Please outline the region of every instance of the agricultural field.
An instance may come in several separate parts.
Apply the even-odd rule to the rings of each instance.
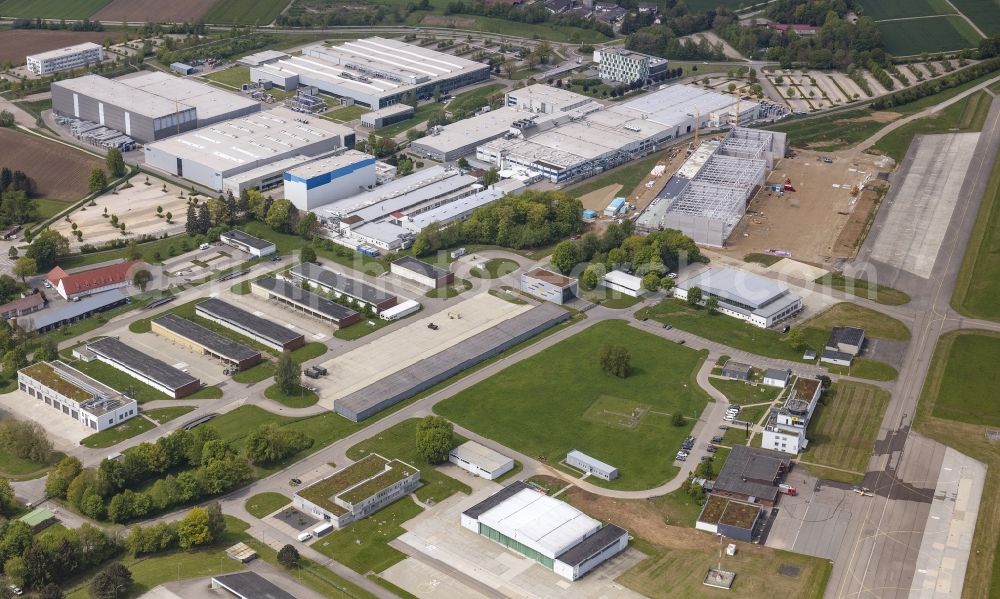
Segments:
[[[918,55],[925,52],[932,53],[958,50],[977,46],[981,38],[968,24],[965,20],[958,16],[951,15],[942,17],[880,22],[877,26],[881,33],[885,49],[888,53],[898,56]]]
[[[864,10],[864,15],[870,17],[875,21],[942,14],[954,14],[954,10],[950,8],[944,0],[907,0],[903,2],[896,0],[861,0],[860,4]]]
[[[96,12],[110,0],[0,0],[0,15],[7,17],[37,18],[79,20],[91,17]]]
[[[693,379],[705,355],[636,329],[621,321],[610,321],[597,324],[435,406],[435,411],[459,424],[531,456],[538,456],[554,467],[564,460],[567,452],[575,448],[621,469],[621,478],[610,483],[596,482],[624,489],[650,488],[674,476],[677,469],[662,448],[678,445],[708,401]],[[630,348],[632,372],[625,380],[606,374],[600,366],[600,353],[609,340]],[[673,426],[671,415],[679,411],[688,419],[684,426]]]
[[[698,13],[705,12],[720,7],[724,7],[733,10],[751,6],[761,2],[754,0],[688,0],[686,4],[692,13]]]
[[[244,0],[218,0],[208,13],[204,15],[204,20],[209,23],[229,23],[266,25],[271,23],[288,4],[290,0],[257,0],[251,3]]]
[[[963,14],[975,23],[977,27],[983,31],[988,35],[1000,35],[1000,4],[995,0],[951,0],[951,3]]]
[[[96,20],[142,22],[196,22],[219,0],[173,0],[166,2],[159,0],[114,0],[92,17]]]
[[[25,56],[86,42],[102,43],[109,36],[109,32],[95,32],[53,31],[18,29],[3,32],[0,36],[0,62],[10,61],[13,66],[25,64]],[[0,14],[6,15],[13,14],[3,8],[8,3],[0,3]]]
[[[104,161],[54,142],[50,142],[33,135],[22,133],[8,129],[0,129],[0,147],[5,149],[0,159],[1,165],[16,170],[23,170],[34,182],[35,188],[34,192],[36,196],[71,201],[84,197],[88,191],[88,177],[92,169],[105,166]]]
[[[890,395],[881,388],[856,382],[840,381],[832,386],[826,393],[809,424],[808,436],[810,444],[802,459],[808,462],[861,473],[865,472]]]

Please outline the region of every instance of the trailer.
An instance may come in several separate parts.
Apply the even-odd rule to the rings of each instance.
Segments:
[[[329,522],[325,522],[315,527],[312,531],[313,536],[318,538],[323,536],[333,531],[334,527],[332,523]]]

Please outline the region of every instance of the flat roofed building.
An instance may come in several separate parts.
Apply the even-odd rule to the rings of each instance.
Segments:
[[[536,268],[521,274],[520,281],[522,291],[546,301],[561,305],[571,301],[579,295],[578,283],[577,279],[570,278],[546,269]]]
[[[147,145],[143,148],[146,165],[205,186],[216,191],[223,190],[226,177],[253,170],[265,165],[298,155],[315,156],[354,146],[355,134],[352,129],[325,119],[306,116],[283,107],[276,108],[223,121]]]
[[[429,288],[436,289],[454,282],[454,273],[409,256],[404,256],[392,262],[389,269],[391,273]]]
[[[268,276],[251,283],[251,290],[253,294],[279,303],[317,318],[330,322],[340,328],[344,328],[361,320],[361,315],[356,311],[313,293],[305,290],[287,281],[272,276]]]
[[[541,493],[518,480],[462,513],[461,522],[463,527],[497,542],[506,547],[551,569],[557,574],[570,581],[576,580],[626,548],[628,543],[628,532],[612,524],[604,525],[564,502]]]
[[[220,241],[248,253],[254,257],[261,257],[270,255],[276,252],[276,247],[274,243],[267,240],[261,239],[239,230],[235,229],[220,234]]]
[[[200,353],[219,359],[228,365],[233,365],[239,370],[243,370],[261,362],[261,355],[259,351],[225,337],[199,324],[173,313],[169,313],[151,320],[151,331]]]
[[[603,80],[615,82],[631,83],[635,81],[644,81],[665,71],[668,63],[666,59],[648,55],[618,47],[595,48],[593,59],[598,65],[598,76]]]
[[[746,542],[751,542],[758,527],[764,520],[761,506],[711,494],[702,509],[696,521],[696,528],[702,530]]]
[[[56,359],[51,362],[38,362],[18,371],[18,388],[25,393],[96,431],[101,431],[118,425],[138,415],[137,402]]]
[[[375,157],[355,150],[349,150],[335,155],[292,167],[284,173],[284,196],[300,210],[312,210],[338,200],[353,196],[370,189],[376,185]]]
[[[567,464],[584,472],[609,481],[618,478],[619,474],[618,469],[579,451],[574,449],[568,453],[566,458]]]
[[[141,143],[149,143],[215,123],[260,111],[260,103],[244,96],[224,91],[193,79],[186,79],[159,72],[144,72],[112,80],[93,74],[52,83],[52,100],[54,113],[93,122],[121,132]]]
[[[296,597],[255,572],[250,571],[212,576],[211,583],[211,589],[224,589],[239,599],[296,599]]]
[[[381,312],[396,305],[399,297],[391,293],[382,290],[368,283],[322,267],[313,263],[305,262],[290,268],[289,273],[294,280],[308,282],[310,286],[318,288],[325,292],[334,294],[339,297],[346,297],[362,304],[370,306],[377,312]]]
[[[55,513],[44,507],[38,507],[16,519],[29,526],[34,533],[39,532],[57,521]]]
[[[514,465],[514,460],[475,441],[468,441],[450,450],[448,461],[475,475],[488,480],[494,480],[513,469]]]
[[[457,88],[489,79],[490,66],[393,39],[372,37],[330,46],[322,44],[304,47],[300,56],[281,55],[268,59],[253,59],[257,64],[251,65],[251,77],[255,80],[266,80],[315,87],[325,93],[341,98],[348,98],[371,109],[377,109],[400,103],[403,95],[412,93],[419,99],[431,98],[437,89],[444,94]]]
[[[485,189],[426,211],[421,207],[414,213],[402,213],[398,216],[393,215],[393,221],[413,232],[418,233],[428,226],[435,223],[442,226],[465,220],[477,209],[490,204],[510,194],[519,192],[524,188],[524,184],[516,179],[504,179]]]
[[[231,192],[235,196],[239,196],[246,190],[254,189],[260,191],[264,191],[278,187],[283,186],[285,172],[294,167],[319,159],[319,157],[300,155],[295,155],[242,172],[228,176],[223,181],[223,193]]]
[[[366,113],[361,117],[361,125],[366,128],[377,129],[411,118],[414,114],[414,108],[407,104],[396,104]]]
[[[415,490],[420,484],[420,471],[415,467],[399,460],[389,460],[378,454],[372,453],[358,461],[337,471],[326,477],[299,490],[293,497],[293,505],[303,512],[330,522],[337,529],[355,520],[364,518]]]
[[[752,368],[749,364],[738,362],[734,360],[727,360],[723,367],[722,375],[734,379],[747,381],[750,379]]]
[[[820,355],[820,361],[823,363],[841,366],[851,366],[854,358],[854,355],[850,353],[825,348]]]
[[[259,317],[249,312],[216,298],[210,298],[198,303],[195,307],[196,315],[218,323],[251,339],[278,350],[293,350],[304,345],[305,341],[304,335],[291,330],[286,327]]]
[[[104,60],[103,46],[90,42],[83,43],[27,56],[26,61],[27,69],[38,76],[77,68],[89,65],[97,65]]]
[[[42,333],[70,324],[129,303],[130,299],[121,289],[113,289],[84,297],[78,301],[67,302],[57,307],[50,307],[45,310],[18,318],[17,323],[24,330]]]
[[[106,337],[89,343],[85,346],[99,360],[166,394],[175,399],[180,399],[197,391],[201,386],[199,379],[160,360],[137,350],[113,337]]]
[[[680,300],[687,300],[690,289],[699,288],[702,294],[702,305],[710,297],[717,298],[719,311],[762,328],[770,327],[797,314],[802,308],[801,298],[783,285],[771,279],[743,271],[725,268],[721,269],[709,268],[681,282],[674,288],[674,297]]]
[[[771,411],[763,430],[761,447],[795,455],[807,447],[808,443],[806,436],[808,426],[822,393],[822,383],[817,379],[797,377],[785,401],[779,409]]]
[[[633,297],[639,297],[645,294],[646,290],[642,287],[641,278],[624,272],[619,270],[612,270],[603,276],[602,283],[605,288]]]
[[[763,379],[763,384],[774,387],[783,388],[787,385],[792,375],[792,371],[789,369],[774,369],[770,368],[765,371]]]
[[[786,477],[791,467],[791,459],[786,455],[765,449],[752,448],[741,445],[734,445],[715,482],[713,489],[714,494],[745,501],[755,497],[757,503],[770,507],[776,503],[780,491],[778,486]]]
[[[825,349],[857,356],[861,351],[865,340],[865,330],[855,327],[833,327],[829,338],[826,344]]]

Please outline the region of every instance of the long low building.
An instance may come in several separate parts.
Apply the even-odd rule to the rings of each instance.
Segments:
[[[404,256],[390,263],[390,272],[402,278],[410,280],[432,289],[436,289],[454,282],[454,273],[446,269],[441,268],[410,256]]]
[[[103,47],[99,44],[91,42],[84,43],[26,56],[26,65],[28,70],[35,74],[40,76],[90,65],[95,66],[99,65],[104,59]]]
[[[262,257],[276,253],[276,245],[272,242],[251,235],[237,229],[234,229],[221,234],[219,238],[221,242],[241,250],[249,254],[253,257]]]
[[[393,214],[392,221],[397,223],[414,233],[418,233],[431,224],[443,226],[466,220],[477,209],[497,201],[509,194],[516,193],[524,189],[524,184],[516,179],[511,178],[500,181],[473,194],[426,211],[420,211],[414,214],[403,211]]]
[[[271,163],[300,155],[317,156],[342,148],[354,148],[355,134],[352,129],[325,119],[304,116],[284,107],[277,107],[269,110],[223,121],[146,145],[143,150],[146,165],[218,191],[224,190],[224,181],[228,177],[256,169]]]
[[[135,400],[118,392],[60,361],[56,360],[51,362],[38,362],[18,371],[18,387],[22,391],[60,412],[76,420],[96,431],[101,431],[118,425],[138,415],[138,406]]]
[[[344,328],[361,320],[361,315],[356,311],[313,293],[282,279],[269,276],[255,281],[251,285],[251,290],[253,294],[281,304],[314,317],[330,322],[339,328]]]
[[[161,72],[144,72],[114,79],[91,75],[55,82],[51,86],[53,111],[59,115],[90,121],[121,132],[141,143],[148,143],[223,121],[261,111],[260,103],[242,95],[228,92],[195,80],[177,77]]]
[[[291,268],[288,272],[294,282],[306,282],[309,286],[339,297],[347,298],[360,305],[371,307],[375,312],[379,313],[396,305],[399,300],[396,295],[382,290],[370,284],[309,262],[303,262]]]
[[[544,303],[498,324],[458,343],[433,356],[426,358],[356,391],[334,401],[334,411],[355,422],[369,417],[499,353],[569,318],[569,312],[548,303]]]
[[[448,461],[475,475],[488,480],[495,480],[514,468],[514,460],[475,441],[468,441],[450,450]]]
[[[801,298],[783,285],[771,279],[743,271],[725,268],[721,269],[709,268],[677,284],[674,290],[674,297],[680,300],[687,300],[689,292],[696,287],[701,291],[703,303],[713,296],[718,302],[718,310],[724,314],[743,320],[762,328],[770,327],[797,314],[802,308]]]
[[[516,481],[461,514],[461,526],[488,538],[550,569],[567,580],[575,581],[628,547],[628,532],[613,524],[604,525],[565,502],[548,496],[536,490],[523,481]]]
[[[239,370],[243,370],[261,362],[261,356],[260,352],[240,343],[236,342],[192,321],[172,313],[168,313],[151,321],[151,331],[156,333],[199,353],[219,359],[228,365],[234,366]]]
[[[304,335],[273,322],[266,320],[238,307],[216,298],[209,298],[195,305],[195,315],[219,324],[260,343],[278,350],[293,350],[304,345],[305,341]]]
[[[200,389],[201,383],[198,379],[185,372],[171,366],[160,360],[142,352],[112,337],[106,337],[89,343],[85,346],[99,360],[166,394],[175,399],[179,399],[191,394]]]
[[[373,110],[401,103],[404,94],[411,94],[418,99],[429,99],[436,93],[446,93],[457,88],[488,80],[490,76],[490,66],[394,39],[373,37],[343,42],[338,45],[317,44],[303,48],[299,56],[270,51],[245,57],[240,61],[249,66],[252,81],[268,81],[287,90],[307,85],[339,98],[346,98]]]
[[[130,298],[120,289],[114,289],[84,297],[77,301],[67,302],[58,307],[52,307],[21,317],[17,319],[18,326],[27,331],[33,331],[41,334],[79,321],[124,305],[130,302]]]

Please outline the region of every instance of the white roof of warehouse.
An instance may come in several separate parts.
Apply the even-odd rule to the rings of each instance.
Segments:
[[[450,454],[462,459],[487,471],[491,472],[512,462],[512,459],[475,441],[468,441],[451,450]]]
[[[114,80],[92,74],[80,77],[53,82],[52,85],[110,104],[114,104],[131,113],[145,116],[151,118],[158,118],[174,114],[179,111],[194,108],[185,104],[180,104],[144,90],[130,86],[118,80]]]
[[[490,187],[472,195],[444,204],[436,208],[419,213],[408,217],[408,221],[413,228],[421,229],[434,222],[446,222],[457,215],[468,212],[489,204],[500,199],[510,193],[514,193],[523,189],[524,185],[516,179],[507,179],[497,183]]]
[[[201,120],[209,119],[238,110],[259,106],[258,102],[246,96],[225,91],[189,78],[182,78],[158,71],[138,73],[121,77],[117,80],[131,87],[146,91],[168,100],[197,108],[197,117]]]
[[[637,290],[641,288],[641,283],[642,279],[619,270],[612,270],[604,275],[603,279],[608,282],[619,285],[626,288]]]
[[[479,516],[478,520],[497,531],[553,559],[572,547],[584,538],[601,528],[601,523],[566,503],[543,494],[533,489],[524,489]]]
[[[462,175],[458,169],[437,165],[395,180],[369,191],[325,205],[313,211],[323,210],[327,215],[356,215],[368,221],[388,216],[393,212],[404,210],[419,203],[435,197],[470,186],[478,180],[470,175]]]
[[[729,299],[745,304],[756,307],[763,305],[776,298],[789,292],[788,288],[769,278],[759,276],[748,272],[725,268],[721,269],[709,268],[700,273],[679,283],[677,287],[686,290],[697,287],[705,291],[709,291],[723,299]]]
[[[339,168],[359,162],[368,159],[375,159],[370,155],[356,150],[350,149],[345,152],[296,166],[287,170],[288,174],[304,179],[309,179],[313,177],[329,173]]]
[[[238,60],[237,62],[248,66],[256,66],[280,59],[288,57],[289,55],[283,52],[272,50],[266,50],[245,56]]]
[[[430,133],[410,144],[415,147],[426,147],[444,153],[475,143],[483,143],[503,134],[508,131],[515,120],[531,115],[530,113],[522,112],[512,107],[503,107],[444,126],[436,133]]]

